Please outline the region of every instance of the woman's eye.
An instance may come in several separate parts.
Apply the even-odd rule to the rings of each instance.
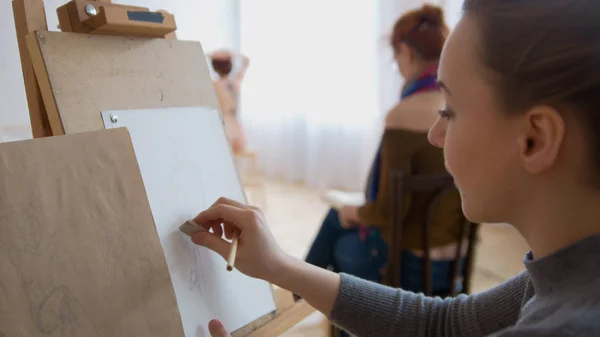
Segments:
[[[440,109],[439,112],[440,117],[446,119],[450,119],[452,116],[452,111],[447,108],[442,108],[444,109]]]

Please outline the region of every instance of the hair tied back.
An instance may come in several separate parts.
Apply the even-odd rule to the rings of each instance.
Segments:
[[[420,24],[419,28],[422,29],[426,28],[430,26],[438,27],[444,25],[444,21],[443,12],[441,8],[426,4],[421,8],[420,12]]]

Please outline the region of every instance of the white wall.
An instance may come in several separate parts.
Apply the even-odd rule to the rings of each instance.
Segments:
[[[239,46],[237,28],[237,1],[233,0],[114,0],[113,3],[123,3],[147,7],[152,10],[163,9],[173,13],[178,27],[177,34],[179,39],[200,41],[205,51],[209,51],[219,48],[235,48]],[[12,2],[8,0],[0,1],[0,75],[0,142],[27,138],[31,137],[27,106],[12,11]],[[49,30],[57,30],[58,20],[56,13],[56,8],[64,4],[67,0],[44,0]]]
[[[460,18],[462,14],[462,8],[463,0],[444,0],[444,8],[446,15],[446,19],[448,24],[450,28],[454,27]]]

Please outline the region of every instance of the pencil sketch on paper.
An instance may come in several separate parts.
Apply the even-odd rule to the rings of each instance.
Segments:
[[[238,201],[244,198],[218,110],[201,107],[182,107],[178,108],[102,111],[106,128],[127,127],[130,133],[169,270],[172,280],[185,332],[188,336],[196,336],[200,326],[204,324],[212,317],[217,317],[230,328],[235,330],[275,310],[276,306],[273,299],[271,286],[266,282],[246,277],[237,271],[227,272],[225,260],[213,252],[192,243],[189,238],[179,231],[179,226],[207,207],[220,196],[226,196]],[[119,125],[110,122],[110,113],[119,115]],[[208,334],[204,326],[203,333]]]
[[[45,213],[44,205],[40,195],[33,193],[28,197],[29,202],[20,208],[7,206],[0,210],[0,222],[3,235],[6,239],[0,248],[0,256],[4,255],[13,267],[23,293],[28,302],[32,322],[36,330],[44,335],[66,337],[100,337],[91,317],[87,314],[83,306],[68,284],[73,284],[71,277],[61,273],[65,265],[71,265],[70,249],[64,247],[72,247],[73,241],[68,231],[80,225],[66,214],[60,222],[51,214]],[[109,283],[137,282],[131,285],[132,289],[140,288],[139,280],[128,280],[128,274],[134,273],[143,275],[141,286],[147,289],[155,286],[153,265],[144,257],[137,257],[128,250],[120,237],[99,224],[100,234],[96,239],[102,246],[101,264],[95,266],[99,275],[109,275]]]
[[[181,142],[175,139],[171,139],[172,148],[171,152],[175,159],[174,162],[173,173],[175,198],[174,203],[175,207],[180,207],[187,216],[187,219],[193,219],[196,215],[191,210],[198,211],[209,206],[207,203],[206,191],[202,168],[195,163],[186,159],[186,155],[182,151],[181,147],[175,146]],[[210,287],[206,287],[205,280],[210,278],[210,272],[207,272],[206,267],[211,265],[210,261],[206,261],[206,252],[204,252],[197,246],[189,243],[186,247],[189,264],[189,290],[198,292],[204,298],[205,293],[210,293]],[[190,195],[194,196],[193,200],[188,199]]]
[[[92,322],[86,315],[78,301],[71,295],[68,287],[64,286],[60,286],[53,289],[44,296],[35,313],[35,322],[37,329],[48,336],[56,331],[60,331],[60,336],[65,337],[77,336],[88,337],[100,337]]]
[[[190,252],[192,256],[192,261],[193,265],[190,271],[190,285],[189,290],[191,291],[195,290],[199,292],[202,297],[203,295],[203,281],[205,277],[203,270],[201,266],[201,257],[195,247],[189,247]]]
[[[195,253],[199,255],[200,263],[195,267],[202,270],[207,274],[212,276],[206,278],[206,279],[201,286],[205,289],[201,292],[205,295],[203,297],[208,308],[209,308],[214,312],[220,312],[219,308],[221,302],[215,289],[219,289],[220,284],[217,283],[217,278],[215,276],[219,274],[219,272],[216,268],[220,265],[225,271],[225,261],[219,258],[219,260],[215,261],[207,249],[198,247]]]
[[[99,337],[95,327],[67,286],[53,284],[51,275],[55,267],[55,252],[60,243],[64,228],[48,219],[43,225],[36,206],[36,200],[32,198],[29,207],[18,209],[4,209],[1,216],[3,222],[9,217],[7,224],[13,225],[14,233],[10,235],[13,239],[6,250],[10,263],[14,267],[22,288],[29,301],[30,312],[36,329],[44,335],[55,335],[63,337],[79,336],[88,337]]]
[[[204,170],[195,163],[187,159],[180,147],[171,149],[176,159],[174,170],[176,201],[175,205],[185,208],[188,212],[188,219],[191,219],[197,215],[190,212],[190,208],[196,211],[210,207],[207,195]],[[208,250],[193,244],[186,245],[189,264],[189,290],[198,292],[205,302],[208,308],[210,308],[214,311],[221,304],[214,289],[218,289],[220,285],[216,283],[215,275],[218,275],[217,264],[214,258]],[[195,197],[190,205],[190,200],[183,198],[191,195]],[[172,145],[179,144],[174,139]]]

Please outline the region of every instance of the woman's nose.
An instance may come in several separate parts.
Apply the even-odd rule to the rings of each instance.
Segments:
[[[446,129],[445,121],[440,117],[439,117],[429,130],[428,135],[428,139],[431,144],[437,147],[442,148],[444,144],[444,141]]]

